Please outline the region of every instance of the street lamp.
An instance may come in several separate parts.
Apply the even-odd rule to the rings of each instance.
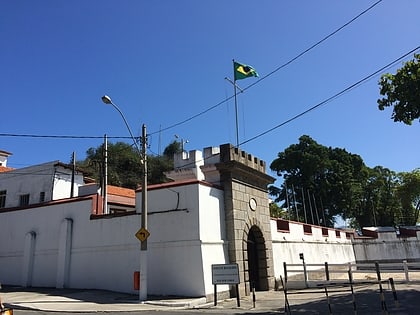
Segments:
[[[142,195],[141,224],[141,228],[139,232],[142,231],[145,233],[146,237],[141,240],[140,270],[140,282],[141,286],[139,292],[139,300],[143,301],[147,299],[147,237],[149,236],[149,232],[147,230],[147,151],[147,143],[146,126],[144,123],[142,126],[142,135],[141,140],[142,148],[141,151],[136,140],[133,135],[130,127],[124,115],[117,105],[113,103],[110,97],[106,95],[102,96],[102,101],[106,104],[112,105],[120,114],[129,132],[137,151],[140,155],[143,168],[142,185]]]

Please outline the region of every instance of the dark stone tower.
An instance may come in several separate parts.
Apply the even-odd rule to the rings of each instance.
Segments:
[[[225,222],[227,233],[229,259],[231,263],[238,263],[240,275],[240,293],[248,295],[254,285],[256,290],[266,290],[274,288],[274,275],[268,192],[267,187],[274,182],[274,178],[266,174],[266,166],[265,162],[229,144],[220,145],[220,162],[215,165],[220,174],[220,182],[224,189]]]

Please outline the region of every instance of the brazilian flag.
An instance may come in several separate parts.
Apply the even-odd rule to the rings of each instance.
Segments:
[[[258,74],[254,68],[248,65],[245,65],[234,61],[234,78],[235,80],[239,80],[244,79],[250,77],[258,77]]]

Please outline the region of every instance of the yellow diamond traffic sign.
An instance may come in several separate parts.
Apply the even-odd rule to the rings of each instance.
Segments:
[[[141,242],[143,242],[150,236],[150,232],[143,227],[137,231],[135,235]]]

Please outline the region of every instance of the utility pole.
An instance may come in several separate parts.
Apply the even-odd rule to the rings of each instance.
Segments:
[[[147,298],[147,238],[151,235],[147,229],[147,211],[148,213],[147,204],[147,140],[146,125],[143,123],[142,130],[142,135],[141,142],[142,146],[141,150],[123,113],[116,104],[114,104],[109,96],[105,95],[101,99],[106,104],[112,105],[120,114],[129,132],[135,147],[140,156],[141,159],[143,175],[142,180],[142,194],[141,225],[141,229],[134,235],[141,241],[140,254],[140,281],[139,300],[144,302]]]
[[[108,169],[108,143],[107,136],[105,133],[104,138],[104,157],[103,176],[103,185],[102,189],[103,197],[103,214],[108,214],[108,204],[107,191],[108,175],[107,177]]]
[[[143,124],[142,129],[142,140],[141,138],[142,146],[142,152],[141,150],[143,168],[142,187],[142,201],[141,226],[142,230],[147,231],[147,211],[148,213],[147,204],[147,139],[146,126],[147,125]],[[147,299],[147,237],[141,242],[140,265],[140,281],[139,300],[143,301]]]

